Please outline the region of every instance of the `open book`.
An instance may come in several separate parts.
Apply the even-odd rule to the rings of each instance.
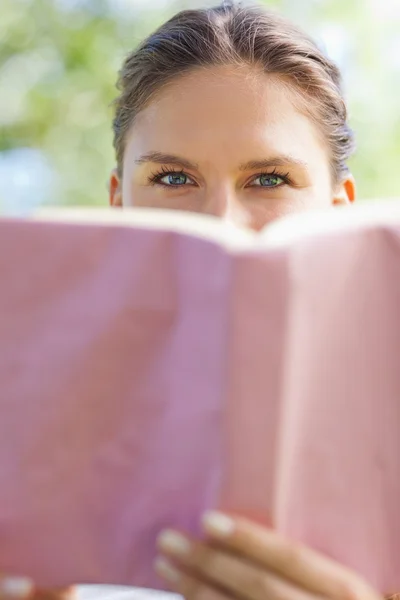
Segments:
[[[73,582],[159,586],[152,572],[156,535],[166,526],[197,532],[203,510],[216,508],[242,513],[308,544],[356,570],[384,593],[400,589],[400,202],[288,217],[257,234],[228,228],[216,219],[155,210],[52,210],[31,220],[0,220],[0,571],[32,575],[41,585],[63,585]]]

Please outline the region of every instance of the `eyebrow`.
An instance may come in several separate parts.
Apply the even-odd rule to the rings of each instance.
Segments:
[[[137,159],[135,161],[136,164],[141,165],[147,163],[167,164],[182,167],[188,169],[194,170],[198,170],[198,165],[188,160],[173,154],[167,154],[159,152],[153,151],[154,152],[149,152],[141,156]]]
[[[279,155],[266,159],[249,161],[238,166],[240,171],[260,170],[274,167],[287,166],[307,168],[308,164],[304,161],[289,155]],[[147,163],[168,164],[192,170],[198,170],[198,164],[173,154],[169,154],[153,151],[145,154],[136,159],[135,163],[139,165]]]
[[[260,169],[258,170],[266,169],[272,167],[287,166],[307,168],[308,164],[304,161],[289,155],[279,155],[267,159],[259,160],[255,160],[244,163],[239,166],[239,171],[246,171]]]

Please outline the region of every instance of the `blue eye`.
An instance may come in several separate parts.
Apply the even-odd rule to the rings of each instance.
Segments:
[[[159,181],[165,185],[178,186],[184,185],[188,182],[188,178],[185,174],[181,173],[171,173],[162,177]]]
[[[182,171],[171,171],[166,168],[162,168],[161,172],[152,174],[149,178],[149,183],[161,185],[167,187],[183,187],[189,185],[196,185],[194,181],[187,175]]]
[[[270,188],[273,187],[278,187],[284,183],[285,183],[284,179],[281,177],[277,175],[271,174],[267,174],[263,175],[257,176],[253,183],[257,186]],[[255,183],[258,182],[259,180],[259,183]]]

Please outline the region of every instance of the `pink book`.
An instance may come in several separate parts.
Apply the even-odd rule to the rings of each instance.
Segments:
[[[285,218],[259,234],[231,229],[215,219],[154,210],[52,211],[33,220],[0,220],[0,571],[33,576],[42,586],[75,583],[109,583],[159,587],[152,571],[156,535],[167,526],[197,532],[202,511],[213,508],[235,511],[261,521],[355,569],[382,592],[400,590],[400,202]]]

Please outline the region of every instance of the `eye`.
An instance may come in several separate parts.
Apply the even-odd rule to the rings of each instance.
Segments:
[[[169,185],[176,186],[184,185],[188,182],[188,178],[185,174],[179,173],[172,173],[162,177],[159,181],[165,185]]]
[[[187,174],[182,171],[169,171],[163,168],[161,173],[156,173],[151,176],[150,183],[162,185],[168,187],[181,187],[187,185],[195,185],[195,183]]]
[[[262,174],[258,176],[253,180],[253,185],[257,187],[262,187],[271,188],[278,187],[282,185],[287,182],[287,177],[280,176],[276,174]]]
[[[250,187],[276,188],[286,184],[286,185],[290,185],[292,182],[289,176],[289,172],[285,174],[274,171],[271,173],[261,173],[254,178],[251,183]]]
[[[263,187],[275,187],[283,183],[283,179],[276,175],[260,175],[262,176],[258,177],[256,181],[260,180],[259,181],[259,185]]]

